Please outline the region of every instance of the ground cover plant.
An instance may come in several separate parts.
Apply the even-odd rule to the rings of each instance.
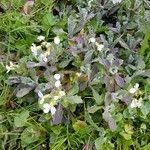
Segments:
[[[28,150],[113,150],[150,150],[150,51],[150,4],[149,0],[45,0],[1,0],[0,3],[0,149],[5,150],[23,149]]]

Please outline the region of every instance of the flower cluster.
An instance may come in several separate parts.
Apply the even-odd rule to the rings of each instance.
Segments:
[[[135,94],[138,90],[139,89],[139,85],[140,84],[136,83],[133,88],[132,88],[128,91],[132,94]]]
[[[61,86],[60,78],[61,78],[60,74],[55,74],[54,77],[56,81],[55,83],[55,87],[58,88]]]
[[[134,98],[131,103],[130,106],[132,108],[140,108],[142,106],[142,102],[141,104],[142,100],[141,97],[138,101],[136,98]]]
[[[43,106],[42,107],[44,113],[49,113],[50,111],[52,115],[54,115],[56,111],[55,105],[56,106],[58,104],[62,97],[66,95],[65,91],[62,91],[60,87],[61,85],[60,78],[61,78],[60,74],[55,74],[54,77],[56,81],[55,83],[55,87],[58,89],[52,91],[50,94],[42,95],[44,94],[40,91],[38,92],[39,100],[39,104]]]
[[[137,99],[139,98],[133,98],[131,103],[130,106],[132,108],[140,108],[142,105],[142,98]],[[136,96],[136,95],[139,90],[139,85],[140,84],[136,83],[133,88],[130,88],[129,92],[135,96]]]
[[[9,64],[10,62],[10,65],[6,65],[6,68],[8,74],[11,70],[14,70],[20,67],[18,66],[20,65],[13,64],[10,60]]]
[[[45,41],[45,37],[41,35],[42,36],[38,36],[37,39],[40,43],[41,41],[41,44],[37,46],[35,43],[32,43],[31,50],[32,53],[35,58],[38,58],[36,59],[40,62],[46,62],[44,63],[48,62],[48,57],[50,54],[51,50],[52,46],[51,48],[51,44],[52,43],[48,42]],[[60,42],[60,39],[58,36],[54,38],[54,42],[57,46]]]
[[[97,48],[98,51],[103,51],[101,50],[105,47],[104,46],[103,44],[99,44],[99,43],[95,41],[97,40],[93,37],[92,36],[89,40],[90,43],[94,43]]]

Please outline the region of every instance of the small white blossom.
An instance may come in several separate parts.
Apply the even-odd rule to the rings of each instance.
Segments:
[[[44,98],[41,98],[39,101],[40,104],[43,104],[44,102]]]
[[[49,48],[51,45],[52,44],[48,42],[47,44],[46,42],[46,48]]]
[[[130,93],[132,94],[136,93],[139,87],[139,84],[137,82],[134,87],[129,90]]]
[[[65,91],[59,91],[59,94],[61,97],[66,95]]]
[[[56,108],[55,107],[50,105],[51,104],[45,103],[43,106],[44,109],[43,110],[44,113],[49,113],[49,110],[53,116],[54,115],[56,111]]]
[[[42,36],[38,36],[37,38],[40,42],[45,40],[45,37],[41,35]]]
[[[60,76],[61,78],[60,74],[55,74],[54,77],[56,80],[60,80]]]
[[[42,104],[44,103],[44,97],[41,91],[38,91],[38,95],[40,99],[39,98],[39,103]]]
[[[41,43],[42,46],[46,46],[47,44],[47,42],[45,41]]]
[[[141,99],[137,100],[138,99],[133,99],[130,105],[131,108],[136,108],[136,107],[140,108],[142,106]]]
[[[60,38],[58,36],[54,38],[54,42],[55,44],[59,44],[60,42]]]
[[[128,91],[132,94],[134,94],[136,91],[136,89],[134,88],[132,88]]]
[[[38,91],[38,94],[39,98],[42,98],[43,96],[42,92],[40,91]]]
[[[33,43],[32,42],[31,50],[34,56],[37,56],[37,48],[35,44]]]
[[[51,106],[50,110],[52,115],[54,115],[56,112],[56,108],[53,106]]]
[[[90,44],[91,43],[95,43],[96,41],[97,40],[93,37],[89,39]]]
[[[61,84],[60,80],[57,80],[55,83],[55,87],[57,87],[57,88],[61,86]]]
[[[79,77],[83,74],[78,72],[75,74]]]
[[[113,4],[121,3],[122,0],[110,0],[114,3]]]
[[[6,66],[7,73],[9,73],[11,71],[11,67],[7,65]]]
[[[36,49],[38,51],[42,50],[41,46],[37,46]]]
[[[14,70],[20,66],[13,64],[10,60],[9,64],[10,62],[10,65],[6,65],[6,68],[8,74],[11,70]]]
[[[40,54],[39,59],[40,62],[44,62],[42,61],[47,62],[48,61],[46,56],[44,54]]]
[[[99,51],[103,51],[101,50],[105,47],[104,46],[103,44],[100,44],[96,42],[97,50]]]
[[[88,6],[91,7],[91,2],[92,4],[93,0],[89,0],[88,2]]]
[[[57,100],[61,97],[58,96],[54,96],[54,100]]]
[[[43,112],[45,113],[48,113],[49,112],[51,107],[50,104],[46,103],[43,105],[44,110],[43,108]]]

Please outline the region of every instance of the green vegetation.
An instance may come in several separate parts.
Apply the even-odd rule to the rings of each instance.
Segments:
[[[150,48],[150,4],[149,0],[66,0],[38,0],[34,1],[30,0],[1,0],[0,3],[0,150],[58,150],[150,150]]]

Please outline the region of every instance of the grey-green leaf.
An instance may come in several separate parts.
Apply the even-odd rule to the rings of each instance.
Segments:
[[[28,116],[29,118],[29,111],[26,110],[17,115],[14,119],[14,123],[16,127],[21,127],[25,126],[25,125],[27,121]]]
[[[76,96],[72,96],[68,97],[68,102],[72,104],[76,104],[83,103],[83,102],[80,96],[74,95]]]
[[[101,94],[100,96],[99,93],[93,88],[92,87],[93,96],[95,100],[97,105],[101,105],[103,103],[103,99]]]

